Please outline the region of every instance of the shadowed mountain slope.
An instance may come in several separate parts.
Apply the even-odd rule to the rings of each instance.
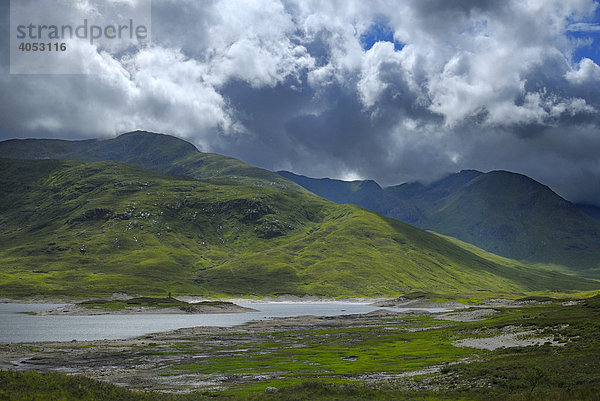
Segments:
[[[466,170],[429,184],[410,183],[384,188],[371,186],[365,187],[359,182],[330,181],[313,179],[288,173],[279,173],[317,194],[340,203],[350,203],[359,205],[411,224],[457,238],[499,255],[528,262],[566,266],[582,275],[597,276],[600,272],[600,222],[589,216],[596,210],[586,211],[562,198],[546,186],[526,176],[505,171],[495,171],[484,173],[472,170]],[[350,188],[359,188],[353,193]]]

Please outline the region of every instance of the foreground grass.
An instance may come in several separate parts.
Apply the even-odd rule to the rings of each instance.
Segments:
[[[109,400],[114,401],[156,401],[171,400],[171,397],[159,394],[133,392],[120,387],[79,376],[69,376],[57,373],[15,372],[0,371],[0,399],[4,401],[23,401],[27,400],[36,401],[56,400],[67,401],[78,401],[82,400],[97,401]]]
[[[346,400],[394,400],[427,401],[505,400],[510,401],[594,401],[600,399],[600,385],[592,384],[584,388],[566,389],[546,388],[542,387],[532,390],[515,388],[512,394],[474,391],[447,391],[443,392],[423,391],[419,392],[402,390],[387,385],[377,386],[348,383],[331,383],[311,381],[279,389],[275,392],[267,392],[240,394],[195,393],[180,395],[132,391],[113,385],[78,376],[69,376],[57,373],[13,372],[0,371],[0,398],[4,401],[137,401],[188,401],[215,400],[284,401],[323,400],[339,401]],[[529,381],[523,377],[523,382]]]

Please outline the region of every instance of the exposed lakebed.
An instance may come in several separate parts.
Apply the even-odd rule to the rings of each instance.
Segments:
[[[56,372],[80,375],[137,390],[152,390],[172,393],[205,392],[219,399],[221,391],[265,391],[270,388],[283,389],[292,380],[333,380],[377,387],[389,385],[398,390],[445,391],[478,387],[487,388],[497,382],[498,362],[505,372],[506,355],[514,355],[519,362],[535,360],[541,356],[549,356],[543,364],[552,364],[556,355],[571,357],[570,347],[581,346],[584,341],[594,345],[595,337],[576,330],[578,316],[586,322],[597,320],[594,309],[583,303],[531,303],[526,301],[488,300],[485,304],[446,306],[451,312],[437,313],[444,305],[438,302],[399,299],[371,304],[354,300],[347,302],[249,302],[234,300],[238,304],[260,310],[246,315],[251,322],[236,325],[231,321],[246,313],[229,313],[225,323],[210,326],[204,321],[198,325],[140,335],[126,339],[58,342],[25,342],[25,335],[17,342],[0,344],[0,370],[19,371]],[[65,318],[64,322],[78,322],[82,319],[123,318],[125,322],[157,318],[157,314],[133,314],[129,313],[89,316],[21,315],[32,319]],[[213,319],[218,316],[185,313],[166,316],[179,319]],[[41,305],[13,305],[13,315],[19,315],[14,309],[43,309]],[[519,372],[524,368],[507,365],[512,371]],[[524,313],[531,318],[524,322]]]
[[[188,314],[159,313],[147,314],[112,314],[88,316],[32,315],[26,312],[41,312],[62,307],[66,304],[44,304],[0,303],[0,343],[55,341],[89,341],[106,339],[110,340],[131,338],[151,333],[161,332],[188,327],[206,326],[211,327],[230,327],[244,324],[251,321],[283,317],[291,317],[308,315],[315,316],[336,316],[368,313],[379,310],[403,311],[416,310],[433,313],[449,311],[443,308],[406,308],[380,307],[364,302],[235,302],[240,306],[253,309],[257,311],[236,313]]]

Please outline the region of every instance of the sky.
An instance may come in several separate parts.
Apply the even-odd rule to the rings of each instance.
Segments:
[[[600,205],[600,7],[596,0],[371,0],[313,0],[152,0],[151,44],[115,53],[93,48],[93,57],[84,60],[92,75],[22,75],[9,73],[9,35],[0,38],[0,140],[27,137],[73,139],[107,138],[138,129],[174,135],[194,143],[200,150],[233,156],[257,166],[273,170],[287,170],[308,176],[347,179],[374,179],[383,186],[418,180],[428,182],[462,169],[507,170],[525,174],[547,185],[569,200]],[[8,0],[0,2],[1,30],[10,31]],[[89,10],[90,0],[71,0],[81,10]]]

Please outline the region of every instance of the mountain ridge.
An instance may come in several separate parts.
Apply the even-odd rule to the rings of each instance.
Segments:
[[[182,139],[169,135],[138,130],[122,134],[113,138],[103,139],[92,139],[75,141],[56,139],[13,139],[0,142],[0,157],[19,159],[48,159],[93,161],[117,161],[137,167],[169,175],[187,175],[194,178],[224,182],[231,181],[253,185],[264,185],[304,191],[302,187],[270,171],[252,166],[235,158],[211,153],[200,152],[194,145]]]
[[[419,227],[455,237],[497,254],[531,263],[553,264],[567,266],[577,273],[594,277],[599,275],[600,248],[599,243],[600,223],[554,193],[547,187],[523,175],[503,171],[484,173],[474,170],[465,170],[429,184],[411,183],[383,188],[373,180],[348,182],[328,179],[317,180],[283,172],[278,174],[251,166],[234,158],[197,151],[195,146],[183,140],[167,135],[135,131],[109,139],[76,141],[31,139],[0,142],[0,156],[39,158],[64,158],[88,161],[111,160],[173,176],[183,175],[211,182],[216,185],[229,184],[313,192],[339,203],[352,203]]]
[[[356,204],[419,227],[454,237],[499,255],[527,262],[566,266],[578,273],[591,276],[600,276],[600,224],[593,217],[595,207],[586,211],[559,196],[548,187],[524,175],[503,170],[498,170],[485,173],[474,170],[464,170],[428,184],[416,182],[387,187],[373,191],[364,191],[351,197],[344,195],[350,184],[340,180],[333,180],[339,189],[336,202]],[[293,173],[285,172],[285,177],[298,183],[314,193],[328,198],[328,193],[309,177],[296,178]],[[322,184],[328,181],[317,181]]]

